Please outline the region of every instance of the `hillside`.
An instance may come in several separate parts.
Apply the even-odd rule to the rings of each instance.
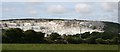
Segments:
[[[119,38],[120,36],[118,36],[120,31],[119,28],[120,28],[120,24],[115,23],[111,22],[96,21],[76,20],[52,20],[46,19],[30,20],[26,19],[28,20],[12,20],[2,21],[0,25],[1,29],[8,29],[4,31],[2,31],[2,37],[3,43],[38,43],[45,44],[43,43],[52,44],[79,44],[83,43],[92,44],[116,44],[120,43],[120,39]]]
[[[8,20],[2,20],[2,23],[0,23],[1,24],[0,28],[5,28],[3,29],[10,28],[20,28],[24,30],[25,31],[31,29],[35,30],[36,31],[41,31],[45,33],[49,34],[53,32],[56,32],[60,34],[74,34],[88,32],[93,32],[95,31],[100,32],[104,32],[104,31],[117,33],[118,31],[120,32],[119,30],[120,26],[120,24],[111,22],[96,21],[81,20],[79,20],[73,19],[75,20],[61,19],[10,19]],[[8,27],[5,27],[5,23],[7,26]]]
[[[9,20],[2,20],[2,24],[0,21],[0,28],[6,29],[11,28],[20,28],[24,30],[25,31],[31,29],[36,30],[34,31],[39,31],[49,34],[53,32],[56,32],[62,35],[63,34],[69,34],[67,35],[72,34],[72,35],[74,34],[88,32],[105,32],[103,31],[116,33],[120,32],[119,27],[120,29],[120,24],[111,22],[96,21],[81,20],[79,20],[73,19],[75,20],[61,19],[11,19]]]

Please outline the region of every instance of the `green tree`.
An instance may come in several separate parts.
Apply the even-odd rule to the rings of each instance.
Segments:
[[[95,38],[91,36],[92,37],[86,38],[84,42],[88,43],[89,44],[96,44],[96,40],[95,39],[97,38]]]
[[[116,34],[108,32],[104,32],[101,34],[101,38],[104,39],[111,39],[117,36]]]
[[[80,35],[82,36],[80,37],[84,38],[88,38],[90,36],[90,32],[86,32]]]
[[[83,43],[83,39],[79,37],[75,36],[67,36],[66,41],[67,39],[68,43],[73,44],[78,44]]]
[[[23,31],[21,29],[17,28],[11,28],[7,30],[6,30],[3,37],[3,38],[7,37],[5,38],[9,39],[10,42],[8,43],[22,43],[23,38],[22,40],[23,35]]]
[[[3,35],[2,36],[2,43],[10,43],[10,40],[7,36]]]
[[[48,37],[52,40],[56,40],[54,39],[60,38],[60,35],[57,33],[51,33],[50,37]]]
[[[45,40],[44,39],[45,33],[40,32],[36,32],[33,30],[28,30],[24,32],[24,37],[25,41],[23,42],[28,43],[44,43]]]
[[[28,30],[24,32],[24,43],[36,43],[36,41],[37,35],[36,37],[37,33],[33,30]]]
[[[105,42],[102,38],[98,38],[97,40],[96,38],[96,43],[99,44],[105,44]]]
[[[119,42],[118,41],[118,37],[113,37],[115,38],[111,39],[111,44],[118,44]]]
[[[41,43],[45,43],[44,37],[45,35],[45,33],[40,32],[36,32],[38,33],[34,36],[37,36],[35,37],[37,41],[35,42]]]

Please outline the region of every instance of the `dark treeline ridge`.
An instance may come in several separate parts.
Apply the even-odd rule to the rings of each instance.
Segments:
[[[62,21],[84,21],[84,22],[89,20],[83,20],[71,19],[49,19],[45,18],[39,19],[29,18],[25,18],[27,19],[13,19],[1,20],[4,21],[11,21],[24,20],[33,20],[38,21],[36,20],[40,21],[44,20],[51,21],[57,20]]]
[[[3,31],[2,36],[2,43],[8,43],[13,44],[11,43],[15,44],[13,43],[18,44],[119,44],[120,42],[120,38],[117,37],[120,37],[120,34],[111,32],[100,32],[102,33],[98,32],[91,32],[93,33],[88,32],[81,34],[69,35],[63,34],[65,35],[61,35],[57,33],[51,33],[49,36],[48,34],[45,38],[45,33],[39,32],[35,32],[37,31],[31,30],[23,31],[22,29],[18,28],[12,28],[8,29],[5,29],[7,30],[2,29],[2,33]]]

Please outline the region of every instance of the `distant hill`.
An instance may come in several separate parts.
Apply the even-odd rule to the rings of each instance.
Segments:
[[[111,22],[101,21],[95,21],[83,20],[71,19],[11,19],[7,20],[2,20],[3,22],[8,21],[52,21],[56,23],[56,24],[60,24],[59,25],[58,26],[52,25],[54,26],[58,29],[53,30],[53,31],[57,32],[62,33],[62,32],[67,33],[71,32],[69,33],[73,32],[74,35],[74,32],[78,33],[79,31],[77,30],[80,30],[81,27],[85,30],[82,31],[87,31],[88,29],[92,29],[92,30],[96,29],[100,31],[103,31],[113,33],[120,33],[120,24]],[[82,26],[79,26],[77,23],[78,21],[79,23],[83,22]],[[48,26],[45,25],[45,26],[42,27],[49,28],[53,28]],[[67,22],[62,22],[61,21],[65,21]],[[60,21],[60,22],[60,23],[59,22],[55,22],[58,21]],[[61,24],[62,23],[64,23],[64,25]],[[62,27],[64,28],[62,29],[60,29]],[[51,31],[51,29],[48,30],[50,31]],[[70,29],[68,30],[66,30],[66,29]],[[61,31],[59,32],[58,30],[59,30]],[[70,28],[65,28],[68,27]],[[55,20],[57,20],[55,21],[53,21]],[[75,29],[74,27],[75,25]],[[45,29],[47,30],[49,29]],[[65,29],[64,31],[63,29]],[[63,26],[61,26],[61,25],[62,25]],[[78,28],[78,27],[79,27],[80,28]],[[76,30],[73,30],[74,29]],[[56,30],[57,30],[58,31],[56,31]],[[66,31],[67,31],[68,32],[66,32]]]
[[[109,32],[116,33],[120,33],[120,24],[111,22],[104,22],[105,24],[104,31]]]

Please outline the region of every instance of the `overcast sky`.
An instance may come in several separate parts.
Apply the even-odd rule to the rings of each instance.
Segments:
[[[57,18],[66,19],[73,19],[86,20],[90,20],[105,21],[118,22],[118,2],[40,2],[43,0],[29,0],[30,1],[28,2],[21,2],[22,1],[18,2],[14,0],[8,1],[10,0],[3,0],[2,3],[1,5],[0,3],[0,6],[2,6],[0,9],[2,9],[2,15],[0,17],[1,17],[0,19],[4,19],[19,18],[17,19],[22,18],[34,18],[32,17],[37,18],[54,18],[59,19]],[[28,1],[28,0],[24,0],[24,1]],[[69,0],[71,1],[73,0]]]
[[[116,2],[120,1],[120,0],[0,0],[0,1],[5,2]]]

